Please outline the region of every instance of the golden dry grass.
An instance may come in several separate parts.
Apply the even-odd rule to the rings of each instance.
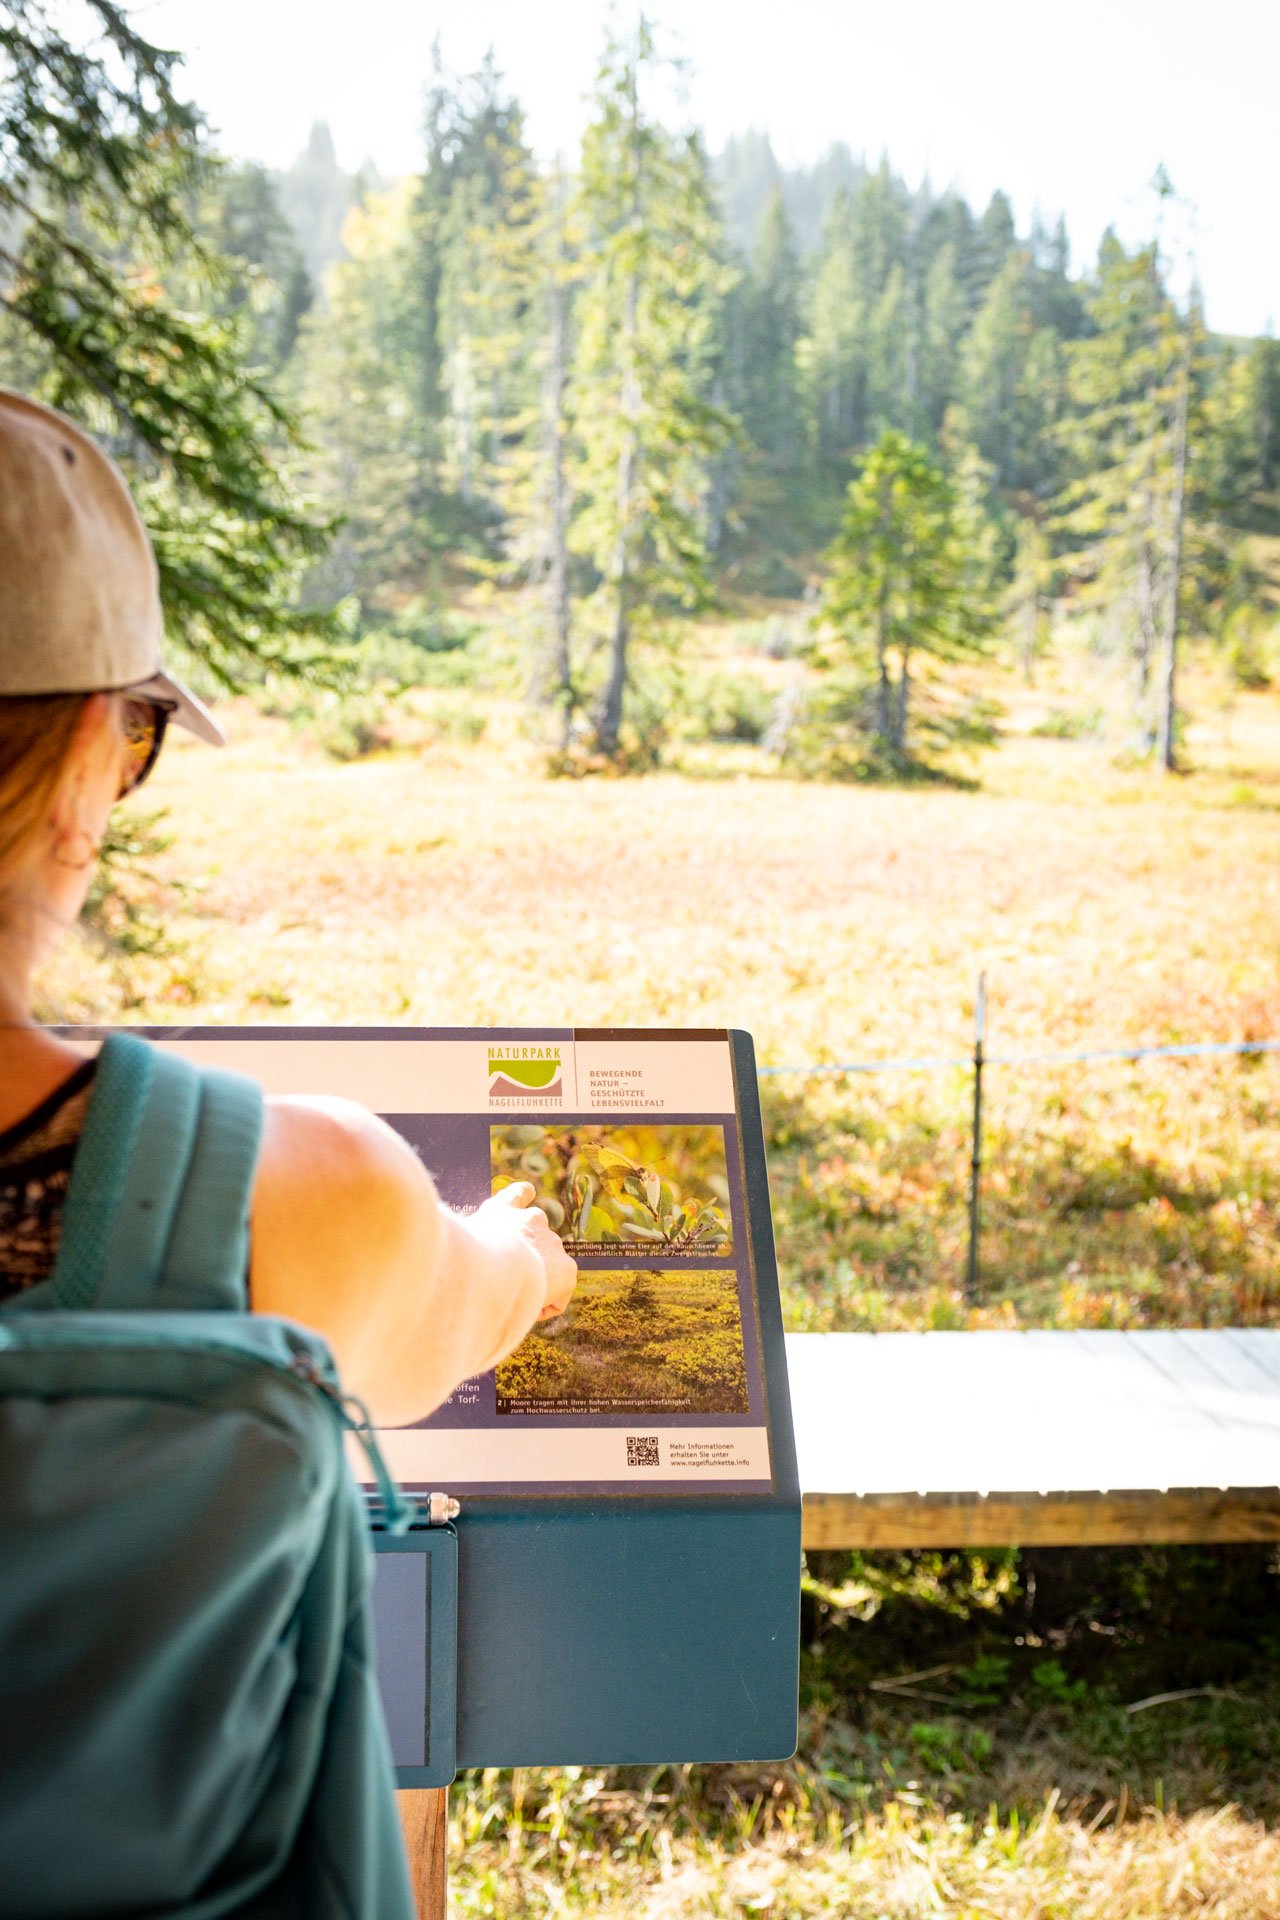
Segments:
[[[181,742],[169,752],[145,798],[168,808],[177,843],[168,865],[203,888],[188,925],[202,969],[198,991],[157,983],[140,1009],[222,1019],[451,1022],[730,1022],[751,1027],[766,1061],[965,1051],[969,1042],[973,985],[980,967],[993,979],[993,1044],[1001,1049],[1181,1038],[1236,1038],[1274,1025],[1278,1006],[1280,712],[1272,699],[1254,695],[1237,727],[1237,770],[1170,782],[1112,771],[1081,743],[1017,739],[985,763],[980,791],[856,789],[753,779],[547,782],[516,740],[331,765],[242,704],[234,714],[235,744],[219,758]]]
[[[1081,692],[1063,669],[1056,686],[1010,693],[1006,743],[982,762],[978,789],[826,787],[748,775],[759,755],[726,750],[712,779],[665,772],[642,780],[547,781],[511,710],[498,710],[482,746],[435,745],[339,766],[242,702],[224,757],[179,742],[165,757],[145,805],[165,805],[176,843],[163,864],[199,886],[176,923],[188,949],[175,963],[133,966],[124,992],[108,964],[75,954],[47,976],[46,1006],[74,1019],[112,1011],[159,1022],[737,1024],[753,1030],[762,1061],[783,1064],[966,1054],[978,971],[989,974],[993,1053],[1280,1036],[1280,700],[1257,693],[1224,705],[1210,680],[1201,683],[1187,779],[1118,770],[1090,743],[1033,737],[1036,720]],[[1266,1321],[1280,1313],[1280,1061],[994,1067],[988,1081],[988,1222],[982,1314],[1037,1324]],[[792,1321],[816,1327],[961,1324],[969,1081],[958,1069],[848,1080],[775,1079],[767,1088],[783,1261]]]
[[[1148,1813],[1118,1826],[1098,1827],[1059,1814],[1053,1796],[1030,1822],[921,1813],[906,1798],[855,1822],[813,1812],[771,1821],[758,1806],[740,1806],[735,1832],[671,1831],[654,1806],[648,1822],[622,1846],[608,1831],[581,1830],[601,1781],[575,1780],[572,1815],[561,1792],[546,1793],[533,1776],[497,1828],[486,1815],[494,1806],[483,1786],[457,1798],[453,1827],[452,1912],[504,1920],[527,1915],[635,1915],[637,1920],[727,1920],[728,1916],[766,1915],[774,1920],[1022,1920],[1277,1920],[1280,1915],[1280,1839],[1229,1807],[1182,1817]]]

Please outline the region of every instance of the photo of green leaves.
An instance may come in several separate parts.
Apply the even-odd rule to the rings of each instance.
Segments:
[[[517,1180],[533,1182],[538,1203],[567,1247],[576,1253],[615,1252],[622,1248],[659,1255],[729,1256],[733,1251],[724,1133],[719,1125],[496,1126],[491,1129],[491,1172],[494,1191]]]
[[[646,1269],[582,1273],[567,1313],[534,1328],[516,1351],[495,1370],[498,1414],[561,1412],[580,1415],[613,1412],[700,1414],[749,1411],[736,1275],[731,1271],[681,1268],[671,1271]]]

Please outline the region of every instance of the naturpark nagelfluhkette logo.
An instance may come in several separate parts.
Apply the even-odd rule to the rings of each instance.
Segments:
[[[551,1045],[529,1044],[490,1048],[488,1056],[489,1098],[504,1103],[517,1100],[523,1105],[561,1100],[563,1096],[561,1048]]]

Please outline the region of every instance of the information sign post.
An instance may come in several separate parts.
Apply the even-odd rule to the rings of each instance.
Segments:
[[[401,1788],[441,1790],[458,1767],[764,1760],[789,1755],[796,1737],[800,1507],[754,1056],[748,1036],[723,1030],[257,1029],[160,1030],[151,1036],[196,1060],[249,1072],[276,1094],[349,1094],[383,1115],[422,1157],[446,1203],[471,1210],[504,1183],[526,1179],[580,1268],[578,1287],[566,1314],[540,1324],[495,1372],[465,1382],[426,1420],[378,1435],[389,1465],[409,1491],[457,1500],[456,1521],[376,1540],[375,1619],[389,1727]],[[438,1861],[442,1801],[404,1803],[411,1849]]]

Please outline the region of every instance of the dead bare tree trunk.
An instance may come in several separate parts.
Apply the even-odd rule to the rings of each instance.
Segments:
[[[464,335],[455,346],[450,359],[449,382],[458,492],[468,507],[475,502],[476,407],[475,386],[470,339]]]
[[[894,737],[893,694],[889,662],[889,613],[890,581],[887,567],[881,578],[878,600],[876,638],[878,674],[877,717],[877,735],[882,746],[892,749]],[[888,486],[882,488],[880,506],[882,522],[887,522],[891,511]]]
[[[565,461],[566,394],[568,375],[569,290],[565,278],[565,247],[563,223],[563,185],[557,182],[556,237],[550,292],[550,338],[543,392],[543,425],[548,487],[548,564],[546,581],[547,607],[553,653],[553,696],[560,708],[562,745],[569,746],[577,700],[573,674],[572,627],[567,544],[569,500]]]
[[[636,365],[639,287],[634,271],[628,281],[622,345],[624,360],[621,405],[626,426],[619,460],[616,497],[617,533],[611,577],[614,600],[609,672],[596,726],[597,744],[601,753],[611,758],[617,754],[629,664],[630,618],[630,539],[632,504],[638,457],[639,380]]]
[[[887,643],[882,620],[877,637],[878,666],[879,674],[877,700],[877,734],[882,744],[887,747],[892,746],[893,730],[893,692],[889,664]]]
[[[1035,684],[1035,669],[1039,638],[1039,599],[1033,588],[1024,599],[1022,613],[1021,662],[1024,682],[1029,688]]]
[[[1177,682],[1180,587],[1184,529],[1190,375],[1190,335],[1184,344],[1174,427],[1174,463],[1169,548],[1165,589],[1158,747],[1160,765],[1167,772],[1176,771]]]
[[[611,574],[614,602],[609,671],[597,716],[596,745],[605,757],[616,758],[629,670],[631,522],[639,456],[639,424],[641,397],[638,363],[639,308],[639,277],[634,261],[628,273],[620,349],[622,369],[620,411],[624,427],[618,467],[616,497],[617,529]],[[634,228],[640,221],[640,181],[641,161],[638,89],[639,39],[636,58],[630,65],[628,87],[632,162],[630,218]],[[638,33],[643,38],[643,20]]]
[[[1134,708],[1139,750],[1148,753],[1154,740],[1150,709],[1150,686],[1156,639],[1156,596],[1155,565],[1152,549],[1151,504],[1149,495],[1146,504],[1146,519],[1140,539],[1138,560],[1137,601],[1138,628],[1134,658]]]
[[[909,719],[909,708],[911,681],[909,664],[910,649],[904,639],[901,648],[900,674],[894,744],[895,753],[899,759],[905,759]]]

